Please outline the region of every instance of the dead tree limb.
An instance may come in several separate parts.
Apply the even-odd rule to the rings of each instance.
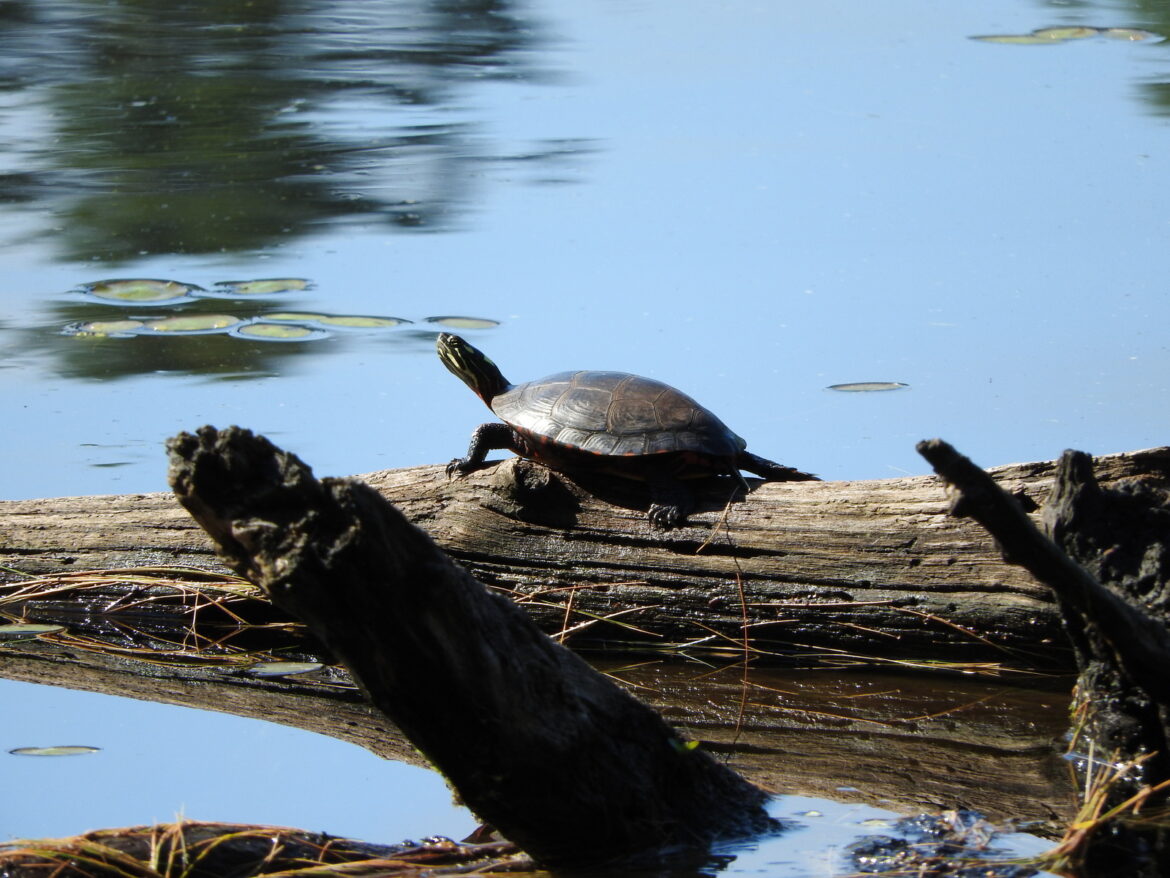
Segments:
[[[1012,500],[977,467],[941,440],[930,440],[917,446],[939,473],[959,491],[952,514],[971,516],[995,537],[1009,560],[1024,567],[1053,590],[1075,648],[1080,672],[1076,695],[1077,708],[1071,747],[1081,767],[1088,816],[1065,844],[1069,861],[1091,875],[1163,876],[1170,872],[1170,833],[1161,819],[1145,820],[1146,812],[1166,808],[1170,783],[1170,583],[1170,496],[1164,479],[1132,480],[1104,490],[1093,476],[1092,458],[1082,452],[1068,451],[1061,457],[1044,521],[1052,538],[1041,532]]]
[[[714,839],[760,832],[775,827],[764,811],[765,793],[684,740],[655,713],[539,631],[515,604],[486,590],[369,487],[350,480],[316,480],[300,461],[245,430],[202,428],[197,435],[183,434],[170,441],[171,483],[181,503],[215,540],[229,566],[262,587],[275,603],[302,620],[346,666],[367,695],[446,776],[469,807],[544,864],[564,867],[603,863],[679,849],[699,852]]]

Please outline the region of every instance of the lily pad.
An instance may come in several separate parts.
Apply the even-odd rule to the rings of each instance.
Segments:
[[[404,318],[351,315],[319,316],[315,322],[323,326],[347,329],[375,329],[388,328],[413,322]]]
[[[240,297],[273,295],[282,293],[306,290],[312,288],[312,282],[302,278],[274,278],[239,281],[227,281],[217,282],[212,290],[205,293],[214,296]]]
[[[186,335],[218,333],[240,323],[240,319],[232,315],[218,314],[188,314],[147,321],[140,331],[149,334]]]
[[[126,319],[124,320],[90,321],[70,324],[64,327],[62,331],[65,335],[88,337],[127,337],[133,335],[145,325],[142,320]]]
[[[53,624],[31,623],[13,623],[0,625],[0,640],[15,639],[30,639],[45,634],[58,633],[65,630],[64,626]]]
[[[253,676],[264,677],[277,677],[311,673],[321,669],[324,665],[318,662],[277,661],[256,664],[247,669],[247,673]]]
[[[325,337],[329,334],[322,329],[315,329],[301,324],[260,321],[238,325],[232,328],[228,334],[238,337],[258,340],[280,342],[313,340]]]
[[[36,747],[20,747],[7,751],[12,755],[35,756],[67,756],[84,755],[99,752],[101,748],[83,745],[64,745],[62,746]]]
[[[279,312],[261,315],[261,321],[274,323],[297,323],[305,325],[330,329],[379,329],[388,328],[413,322],[404,318],[360,315],[333,315],[322,313],[294,312]]]
[[[1067,26],[1038,29],[1032,32],[1032,36],[1055,40],[1064,40],[1088,38],[1100,34],[1100,28],[1080,26]]]
[[[483,329],[494,328],[500,325],[499,321],[490,319],[466,316],[438,316],[425,318],[426,322],[439,324],[450,328],[463,329]]]
[[[1108,28],[1101,31],[1101,34],[1107,38],[1130,41],[1161,40],[1161,36],[1151,32],[1134,28]]]
[[[319,321],[329,316],[321,313],[299,312],[279,312],[262,315],[261,320],[268,322],[281,322],[314,323]]]
[[[109,279],[83,285],[80,290],[89,296],[111,304],[132,305],[170,304],[190,299],[193,292],[204,292],[200,287],[171,280],[153,279]]]
[[[1038,36],[1031,34],[1025,35],[984,35],[971,37],[971,39],[991,43],[1021,45],[1056,45],[1064,40]]]
[[[836,391],[849,392],[874,392],[898,390],[908,387],[910,385],[900,382],[878,382],[871,381],[867,382],[854,382],[830,385],[827,389]]]

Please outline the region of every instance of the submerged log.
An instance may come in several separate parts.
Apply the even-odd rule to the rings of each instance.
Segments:
[[[1016,669],[1073,667],[1050,593],[1022,570],[1004,563],[989,536],[974,523],[949,518],[946,492],[934,476],[855,482],[763,484],[728,509],[726,521],[719,524],[727,486],[707,487],[689,527],[668,533],[649,530],[638,486],[595,481],[582,483],[525,461],[510,460],[464,478],[448,479],[440,466],[375,473],[362,477],[485,583],[523,603],[543,629],[599,644],[636,640],[646,646],[740,649],[746,625],[753,649],[831,658],[840,662],[901,660],[908,657],[993,663]],[[0,565],[38,574],[81,569],[180,564],[220,570],[211,543],[168,494],[136,495],[0,502]],[[1106,486],[1126,477],[1170,474],[1170,448],[1097,457],[1095,475]],[[1035,509],[1046,499],[1055,464],[1045,462],[998,467],[991,472],[997,483]]]
[[[216,542],[229,566],[264,589],[274,602],[301,620],[347,667],[372,704],[388,716],[453,785],[469,808],[546,866],[568,867],[663,857],[669,852],[701,853],[713,840],[755,834],[777,828],[763,807],[768,796],[677,733],[654,712],[541,632],[514,603],[486,590],[371,488],[352,480],[316,480],[300,461],[246,430],[204,428],[172,439],[170,481],[180,502]]]
[[[791,670],[732,664],[714,670],[708,663],[667,660],[599,664],[602,671],[656,709],[668,721],[751,782],[778,793],[866,803],[908,814],[957,808],[975,809],[992,819],[1040,822],[1056,835],[1071,816],[1072,792],[1067,767],[1051,745],[1067,731],[1067,679],[1049,681],[1046,687],[1003,686],[999,681],[965,676]],[[98,649],[98,635],[74,628],[69,631],[22,643],[7,643],[0,651],[0,677],[230,713],[305,729],[356,744],[382,757],[426,767],[427,763],[385,715],[374,709],[333,665],[308,675],[279,678],[253,676],[240,665],[168,661],[155,656],[141,662]],[[178,627],[174,639],[183,640],[184,628]]]

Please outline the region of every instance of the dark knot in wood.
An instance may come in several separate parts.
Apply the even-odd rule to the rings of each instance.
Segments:
[[[517,457],[495,467],[490,479],[493,497],[486,505],[498,512],[518,520],[554,528],[571,528],[576,524],[580,508],[580,502],[559,475],[543,465]]]

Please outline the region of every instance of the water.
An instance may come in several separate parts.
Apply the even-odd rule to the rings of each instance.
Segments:
[[[61,335],[68,323],[117,315],[160,316],[175,309],[96,305],[69,290],[106,277],[163,277],[198,284],[266,277],[308,277],[315,288],[271,300],[272,309],[397,316],[473,315],[501,320],[500,328],[467,333],[516,381],[570,368],[620,368],[668,380],[710,405],[759,453],[830,478],[871,478],[928,471],[913,442],[940,435],[985,465],[1054,457],[1069,446],[1100,454],[1166,443],[1170,306],[1157,271],[1166,250],[1168,42],[1091,38],[1044,46],[990,45],[969,38],[1068,24],[1138,27],[1170,35],[1170,14],[1123,2],[847,3],[599,4],[288,3],[259,5],[5,4],[0,22],[0,375],[9,427],[0,438],[0,497],[13,498],[164,490],[163,439],[205,423],[246,425],[303,456],[322,476],[444,461],[462,452],[470,429],[488,413],[434,358],[427,323],[290,345],[219,337],[98,339]],[[894,393],[838,393],[826,387],[853,381],[904,381]]]

